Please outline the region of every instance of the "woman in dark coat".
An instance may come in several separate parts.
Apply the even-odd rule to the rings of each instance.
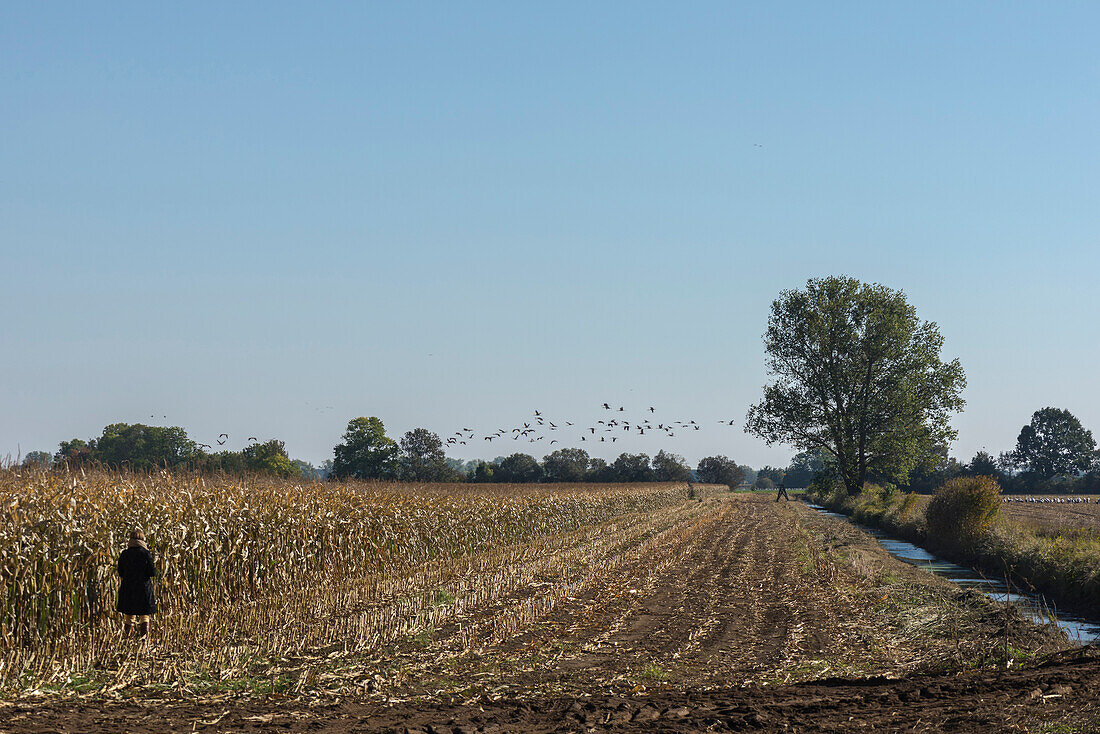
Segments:
[[[118,559],[117,567],[121,580],[118,596],[117,610],[124,615],[123,635],[129,635],[136,622],[139,636],[144,637],[148,634],[152,615],[157,611],[153,590],[152,579],[156,574],[153,556],[146,543],[144,533],[140,530],[134,530],[130,536],[128,548],[121,553]]]

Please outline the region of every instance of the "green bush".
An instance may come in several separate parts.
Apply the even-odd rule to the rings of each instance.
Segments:
[[[927,532],[941,543],[958,547],[970,546],[992,526],[1001,508],[1000,487],[996,480],[989,476],[959,477],[948,482],[937,490],[926,511]]]

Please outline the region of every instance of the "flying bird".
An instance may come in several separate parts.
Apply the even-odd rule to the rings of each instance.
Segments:
[[[603,408],[610,410],[611,408],[611,407],[607,402],[603,403]]]

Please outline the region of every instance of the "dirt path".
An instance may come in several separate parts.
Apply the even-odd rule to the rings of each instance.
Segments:
[[[377,649],[314,663],[301,679],[321,686],[258,699],[224,693],[194,697],[186,693],[128,704],[104,700],[15,702],[0,712],[0,731],[392,731],[581,731],[598,729],[847,731],[864,727],[888,730],[1005,730],[1053,722],[1069,727],[1100,720],[1095,691],[1100,683],[1100,660],[1085,651],[1065,651],[1066,643],[985,600],[893,559],[867,536],[844,523],[820,516],[796,503],[781,505],[759,495],[706,499],[650,517],[630,518],[516,555],[509,569],[483,569],[502,576],[492,595],[462,599],[463,579],[479,567],[475,558],[448,583],[459,598],[433,613],[434,627]],[[1006,650],[1016,666],[1002,670]]]
[[[317,703],[247,701],[224,705],[169,702],[157,705],[64,702],[46,708],[28,703],[5,706],[0,730],[33,734],[67,731],[154,732],[178,731],[239,732],[402,732],[430,734],[484,732],[668,731],[673,732],[764,730],[771,731],[1016,732],[1096,732],[1100,718],[1100,703],[1095,692],[1100,679],[1100,654],[1086,651],[1058,656],[1040,667],[1027,670],[960,675],[916,676],[904,680],[822,681],[796,685],[703,691],[666,691],[647,695],[514,699],[464,704],[421,702],[385,706],[357,701]]]

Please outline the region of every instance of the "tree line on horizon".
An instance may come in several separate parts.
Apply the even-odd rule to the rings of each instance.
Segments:
[[[723,456],[704,457],[693,470],[681,456],[662,450],[655,456],[624,453],[610,463],[579,448],[563,448],[546,455],[541,461],[525,453],[466,462],[446,457],[441,437],[425,428],[410,429],[397,441],[387,436],[382,421],[376,417],[359,417],[349,422],[341,443],[334,447],[334,458],[320,467],[288,457],[284,442],[277,439],[256,442],[239,451],[206,452],[180,428],[121,423],[108,424],[98,438],[61,441],[57,452],[31,451],[22,459],[22,467],[75,467],[94,465],[137,471],[165,469],[246,475],[252,473],[292,478],[319,478],[438,482],[490,482],[513,483],[546,482],[641,482],[694,481],[735,486],[773,476],[777,481],[782,472],[767,466],[758,472]]]
[[[1014,494],[1100,494],[1100,452],[1092,434],[1069,410],[1045,407],[1034,412],[1029,423],[1021,428],[1015,448],[995,456],[984,450],[978,451],[968,463],[948,455],[946,447],[941,447],[923,470],[915,473],[912,483],[918,491],[929,492],[959,476],[990,476],[997,480],[1004,492]]]
[[[804,451],[794,456],[786,468],[767,466],[756,469],[723,456],[704,457],[693,470],[681,456],[662,450],[655,455],[623,453],[610,463],[579,448],[562,448],[539,459],[525,453],[466,461],[446,457],[441,438],[425,428],[412,429],[397,442],[386,435],[382,420],[372,417],[350,420],[342,442],[334,448],[334,459],[318,466],[288,457],[283,440],[274,439],[254,443],[240,451],[206,452],[180,428],[118,423],[106,426],[99,438],[62,441],[56,454],[34,450],[23,457],[23,466],[77,466],[91,464],[141,471],[163,468],[244,475],[251,473],[293,478],[344,478],[436,482],[603,482],[688,481],[770,489],[781,483],[794,488],[808,487],[817,478],[840,478],[830,455],[820,450]],[[1010,493],[1100,493],[1100,456],[1092,435],[1070,411],[1047,407],[1035,412],[1030,422],[1021,429],[1015,448],[996,457],[981,450],[967,463],[949,456],[946,446],[937,447],[915,466],[899,489],[927,493],[958,476],[992,476]],[[871,481],[889,481],[871,471]]]
[[[694,471],[681,456],[662,450],[652,458],[646,453],[623,453],[610,463],[579,448],[562,448],[548,454],[540,461],[529,454],[518,452],[489,461],[479,460],[463,462],[446,458],[441,438],[433,432],[420,428],[407,432],[398,444],[387,436],[382,421],[376,417],[362,417],[350,421],[342,443],[335,447],[331,473],[334,478],[393,479],[409,481],[464,481],[484,483],[585,482],[647,482],[696,481],[737,487],[745,478],[748,470],[725,456],[705,457]]]

